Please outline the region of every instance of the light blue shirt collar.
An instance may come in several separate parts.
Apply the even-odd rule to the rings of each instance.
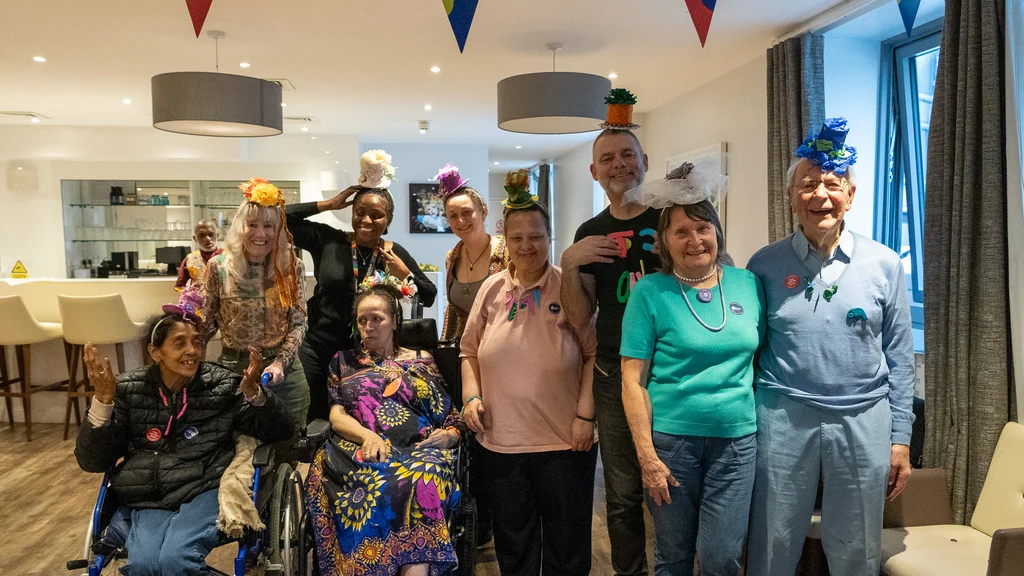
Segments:
[[[802,227],[798,226],[792,238],[792,245],[798,257],[803,261],[807,261],[809,256],[812,254],[817,261],[826,263],[836,259],[842,260],[848,263],[853,252],[854,240],[852,233],[847,230],[843,222],[838,244],[828,258],[823,259],[820,254],[811,245],[802,230]]]

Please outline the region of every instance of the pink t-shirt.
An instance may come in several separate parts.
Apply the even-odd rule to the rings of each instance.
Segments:
[[[565,314],[560,300],[561,268],[551,265],[536,284],[525,287],[514,285],[509,270],[493,274],[482,285],[474,302],[461,342],[461,358],[477,358],[480,368],[480,387],[485,409],[484,421],[486,432],[476,437],[486,449],[502,453],[528,453],[571,449],[571,431],[582,386],[592,386],[596,341],[593,325],[583,334],[577,334]]]

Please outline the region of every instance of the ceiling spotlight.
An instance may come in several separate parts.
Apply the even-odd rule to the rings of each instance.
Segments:
[[[617,74],[613,72],[608,75],[608,78],[613,80],[617,78],[618,78],[618,74]]]
[[[32,59],[36,62],[37,62],[41,63],[46,61],[46,58],[41,56],[36,56]]]
[[[31,120],[32,123],[40,123],[40,119],[35,117],[34,116]]]
[[[440,67],[436,66],[434,66],[430,68],[430,71],[436,74],[437,72],[438,74],[441,70]]]
[[[430,122],[427,120],[422,120],[418,122],[419,133],[424,134],[429,130]]]
[[[126,98],[122,100],[122,102],[123,104],[128,105],[132,104],[132,100],[128,98]]]
[[[324,151],[326,152],[324,153],[329,155],[330,153],[330,151]]]
[[[496,166],[500,164],[498,163],[500,162],[496,161],[492,163]]]
[[[287,103],[282,102],[281,105],[281,107],[286,107],[287,105]]]
[[[523,147],[520,145],[515,146],[516,149],[520,149]]]
[[[336,161],[336,164],[340,164],[340,161]]]
[[[305,126],[301,128],[302,133],[303,132],[308,132],[308,127],[305,127]]]
[[[239,66],[242,68],[248,68],[251,66],[249,62],[243,62],[240,62]]]
[[[428,111],[432,110],[432,106],[430,104],[426,104],[424,107],[424,110]]]
[[[23,167],[22,166],[18,166],[17,169],[19,171],[23,170]]]
[[[316,136],[311,136],[311,140],[316,140]]]

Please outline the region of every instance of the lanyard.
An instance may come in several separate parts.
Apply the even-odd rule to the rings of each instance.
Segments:
[[[171,425],[174,419],[180,420],[184,414],[187,408],[187,388],[183,390],[183,404],[181,409],[177,416],[170,416],[163,436],[168,436],[170,433]],[[165,407],[169,407],[168,400],[162,389],[158,388],[159,393]]]
[[[355,291],[358,292],[359,286],[359,258],[357,246],[354,240],[351,245],[353,272]],[[375,268],[378,257],[378,252],[379,248],[375,248],[367,266],[366,276],[371,276]]]

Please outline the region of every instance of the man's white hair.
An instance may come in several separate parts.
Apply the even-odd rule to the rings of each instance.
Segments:
[[[803,162],[810,162],[805,158],[798,158],[789,166],[787,173],[787,191],[793,188],[795,184],[794,181],[798,167]],[[855,170],[853,166],[848,166],[845,175],[842,175],[852,187],[856,187],[856,181]]]

